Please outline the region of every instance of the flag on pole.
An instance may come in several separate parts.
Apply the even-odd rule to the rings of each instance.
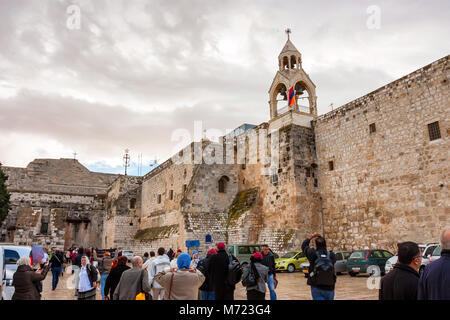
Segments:
[[[295,102],[295,91],[293,86],[292,86],[289,91],[289,107],[293,107],[293,106]]]

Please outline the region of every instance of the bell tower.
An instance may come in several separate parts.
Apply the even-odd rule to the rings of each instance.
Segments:
[[[288,39],[278,57],[279,69],[276,74],[269,90],[269,94],[270,116],[271,120],[278,118],[285,113],[292,112],[314,118],[317,117],[317,98],[315,92],[315,86],[307,74],[302,67],[302,58],[301,54],[296,48],[290,40],[291,29],[285,29]],[[293,100],[289,106],[290,99],[289,95],[292,87]]]

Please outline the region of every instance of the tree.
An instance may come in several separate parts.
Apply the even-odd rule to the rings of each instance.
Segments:
[[[7,190],[6,185],[6,181],[8,177],[3,171],[1,167],[2,165],[0,162],[0,227],[1,227],[10,209],[10,195]]]

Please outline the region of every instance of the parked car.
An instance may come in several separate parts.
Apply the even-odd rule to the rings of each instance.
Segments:
[[[367,250],[359,250],[353,251],[347,261],[347,270],[350,276],[355,276],[358,274],[370,274],[374,272],[374,268],[379,267],[382,276],[385,274],[385,265],[387,260],[393,256],[393,254],[387,250],[377,249]]]
[[[307,261],[307,259],[304,254],[301,250],[295,250],[297,251],[292,251],[287,253],[279,258],[275,260],[276,268],[277,271],[287,271],[291,273],[295,271],[296,270],[300,270],[300,266],[303,262]]]
[[[422,260],[422,264],[419,270],[420,275],[428,264],[429,264],[431,255],[438,245],[439,244],[432,243],[434,244],[420,244],[419,247],[421,249],[423,257]],[[398,255],[396,255],[392,257],[386,262],[385,268],[385,272],[387,273],[392,270],[393,266],[397,263],[398,259]]]
[[[1,260],[3,260],[2,273],[2,300],[11,300],[14,293],[14,288],[12,284],[13,276],[17,269],[17,262],[20,258],[25,256],[29,258],[31,251],[31,247],[29,246],[3,245],[0,245],[2,253]]]
[[[347,251],[336,251],[335,253],[336,257],[336,261],[335,266],[334,264],[336,274],[340,275],[344,272],[347,272],[347,261],[351,254],[351,252]],[[310,264],[308,260],[300,265],[300,269],[305,275],[305,277],[308,277],[309,269]]]
[[[433,252],[429,259],[431,263],[437,260],[441,257],[442,247],[439,245],[438,245]]]
[[[235,245],[229,245],[226,247],[226,251],[230,254],[234,255],[239,261],[242,264],[246,264],[250,263],[250,256],[254,253],[262,250],[262,244],[239,244]],[[270,249],[269,249],[272,254],[273,254],[275,259],[279,258],[279,256]]]
[[[122,250],[122,255],[126,257],[127,257],[128,261],[129,263],[130,261],[134,256],[134,252],[129,250]]]

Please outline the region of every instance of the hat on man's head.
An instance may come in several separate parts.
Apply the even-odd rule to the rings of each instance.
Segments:
[[[226,246],[225,247],[225,243],[221,242],[220,241],[217,245],[218,250],[225,250]]]

